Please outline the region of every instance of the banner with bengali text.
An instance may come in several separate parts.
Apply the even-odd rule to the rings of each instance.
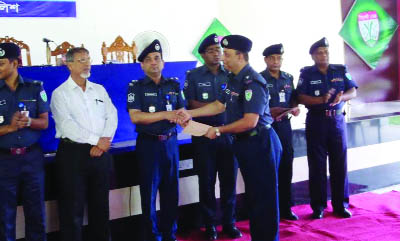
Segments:
[[[0,17],[76,17],[76,1],[74,0],[18,0],[0,0]]]

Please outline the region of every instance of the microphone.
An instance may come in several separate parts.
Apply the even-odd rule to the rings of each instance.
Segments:
[[[44,39],[42,41],[46,43],[53,42],[55,42],[46,38],[42,38]]]

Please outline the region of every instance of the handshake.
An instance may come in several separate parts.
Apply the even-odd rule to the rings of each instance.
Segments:
[[[171,122],[171,123],[175,123],[178,124],[183,127],[187,127],[186,126],[191,118],[193,117],[191,115],[186,109],[182,108],[180,109],[171,111],[167,111],[165,117],[165,119]]]

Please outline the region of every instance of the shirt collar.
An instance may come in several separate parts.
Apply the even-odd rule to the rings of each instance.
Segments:
[[[23,84],[21,85],[25,84],[25,81],[24,81],[22,76],[20,75],[19,74],[17,78],[18,84]],[[0,88],[3,88],[6,84],[5,85],[5,80],[3,79],[1,80],[0,81]]]
[[[72,89],[79,88],[80,88],[72,78],[70,75],[69,78],[67,80],[67,84],[68,88],[72,90]],[[86,89],[93,89],[93,83],[91,82],[87,79],[86,80]]]
[[[249,64],[246,64],[239,73],[235,76],[233,77],[238,80],[242,80],[247,73],[251,68]]]
[[[204,65],[200,67],[200,72],[203,74],[205,74],[209,72],[211,73],[211,72],[207,65],[204,64]],[[225,72],[227,72],[221,63],[219,67],[219,72],[227,73]]]
[[[147,84],[152,83],[156,84],[154,82],[150,77],[146,75],[144,79],[142,80],[143,84]],[[161,76],[160,84],[162,84],[166,82],[166,78],[165,80],[164,76]]]

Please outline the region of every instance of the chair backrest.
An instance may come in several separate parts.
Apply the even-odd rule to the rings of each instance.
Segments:
[[[47,59],[48,64],[50,65],[51,63],[51,57],[53,57],[54,55],[55,59],[56,65],[65,65],[65,56],[69,49],[76,47],[65,40],[64,42],[57,46],[54,50],[50,51],[50,54],[48,58]]]
[[[0,43],[13,43],[19,46],[21,50],[21,53],[24,49],[26,53],[26,60],[27,66],[31,66],[30,48],[29,47],[27,44],[22,41],[19,41],[15,39],[12,37],[5,36],[4,38],[0,38]],[[21,55],[21,66],[23,65],[22,56],[22,52]]]
[[[103,63],[107,63],[107,60],[116,61],[120,63],[135,63],[136,61],[136,56],[137,52],[135,43],[133,40],[132,45],[133,46],[130,46],[123,40],[121,36],[118,36],[112,44],[108,47],[106,46],[105,42],[103,42],[101,51],[102,53],[103,59]],[[111,57],[109,60],[107,57],[109,53]],[[126,59],[125,57],[125,53],[127,54]]]

